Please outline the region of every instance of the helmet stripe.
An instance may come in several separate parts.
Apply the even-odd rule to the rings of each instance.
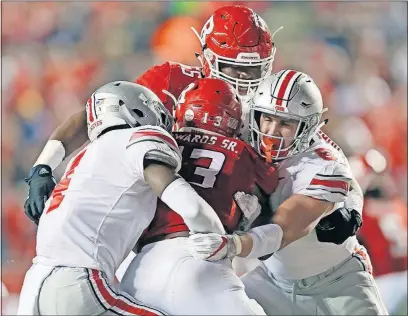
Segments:
[[[287,88],[283,97],[282,104],[282,106],[287,107],[288,105],[289,99],[291,95],[291,93],[295,85],[294,84],[302,74],[303,73],[296,72],[296,73],[291,79],[288,84],[288,88]]]
[[[96,120],[98,118],[96,112],[96,105],[95,94],[92,94],[92,103],[93,113],[95,117]]]
[[[273,107],[276,106],[276,101],[275,92],[278,91],[281,86],[283,79],[287,73],[288,71],[289,70],[284,70],[280,75],[277,81],[271,94],[272,101],[271,99],[271,104]]]
[[[290,83],[292,78],[295,76],[296,72],[296,71],[291,70],[285,74],[280,87],[279,88],[277,96],[276,105],[278,105],[282,106],[282,100],[287,92],[288,94],[291,89],[288,89]],[[288,92],[286,91],[289,90]]]
[[[93,110],[92,111],[93,105],[93,95],[95,94],[92,94],[90,98],[88,100],[86,105],[87,109],[86,108],[88,115],[88,119],[89,123],[92,123],[94,121]]]

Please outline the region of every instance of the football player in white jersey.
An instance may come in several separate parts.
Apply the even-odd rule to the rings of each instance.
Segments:
[[[292,70],[284,70],[273,75],[260,86],[256,94],[251,112],[250,128],[254,147],[269,161],[277,163],[279,174],[279,185],[270,198],[270,205],[274,211],[273,223],[253,228],[246,234],[220,236],[216,234],[198,234],[190,237],[191,248],[197,257],[209,260],[215,260],[226,256],[231,257],[238,256],[252,258],[257,258],[274,253],[259,266],[242,277],[248,296],[256,300],[264,309],[268,315],[291,314],[291,307],[294,303],[303,309],[305,314],[314,315],[387,315],[386,311],[379,295],[371,273],[371,267],[367,253],[354,236],[348,238],[341,244],[319,242],[315,228],[320,219],[325,217],[344,204],[349,194],[352,175],[347,161],[343,154],[320,136],[321,116],[324,111],[321,93],[316,85],[308,75]],[[286,301],[282,299],[282,294],[286,297]]]
[[[94,92],[86,104],[88,132],[91,142],[71,160],[61,180],[56,186],[45,207],[44,214],[40,219],[37,236],[37,254],[30,269],[26,275],[20,299],[19,314],[32,315],[92,315],[107,314],[130,315],[162,315],[160,311],[138,302],[133,298],[116,290],[113,285],[114,272],[136,243],[143,231],[150,223],[154,216],[158,197],[180,215],[193,232],[225,231],[216,213],[191,187],[186,181],[175,174],[181,166],[181,156],[177,143],[169,133],[173,125],[173,119],[155,94],[143,86],[131,82],[118,81],[105,85]]]

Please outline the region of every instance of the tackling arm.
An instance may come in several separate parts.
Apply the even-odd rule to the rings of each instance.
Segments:
[[[282,204],[277,210],[273,219],[274,223],[252,228],[247,233],[222,236],[215,234],[198,234],[190,236],[191,244],[193,255],[202,259],[213,261],[222,259],[226,257],[232,257],[237,256],[251,258],[259,258],[271,254],[310,233],[315,227],[320,218],[334,207],[334,203],[315,199],[304,195],[294,194]]]
[[[45,202],[51,194],[55,186],[56,182],[52,174],[52,172],[63,160],[87,141],[86,111],[85,109],[74,114],[54,131],[46,144],[26,179],[29,186],[29,193],[26,201],[24,205],[25,213],[31,220],[37,224],[45,206]]]
[[[294,194],[290,198],[283,202],[276,212],[273,219],[274,223],[278,225],[282,228],[283,234],[282,241],[279,249],[283,248],[294,241],[303,237],[310,233],[315,227],[317,223],[323,215],[333,209],[335,203],[323,200],[319,200],[308,196],[298,194]]]
[[[86,118],[86,110],[84,109],[73,115],[55,129],[37,160],[34,166],[41,164],[50,166],[53,171],[62,161],[66,157],[72,154],[75,150],[79,148],[88,140]]]
[[[49,139],[52,140],[60,140],[65,148],[66,157],[72,154],[76,150],[82,146],[88,139],[87,131],[86,114],[86,110],[84,109],[74,114],[59,126],[58,126],[52,134]]]
[[[151,186],[154,193],[173,210],[181,216],[189,228],[191,232],[214,232],[220,234],[226,234],[223,226],[218,216],[209,204],[202,198],[195,191],[184,179],[179,177],[174,173],[174,169],[162,163],[158,163],[150,162],[144,170],[145,181]]]
[[[309,234],[315,227],[322,216],[333,208],[334,203],[316,199],[303,195],[295,194],[285,201],[277,210],[273,218],[274,224],[269,224],[251,229],[248,233],[240,236],[242,244],[242,249],[239,256],[244,257],[260,257],[269,254],[285,247],[291,243]],[[282,234],[278,233],[282,229]]]

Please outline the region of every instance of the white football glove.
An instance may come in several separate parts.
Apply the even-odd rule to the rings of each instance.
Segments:
[[[243,217],[238,225],[238,231],[248,231],[251,227],[252,224],[255,220],[261,213],[261,206],[259,203],[257,196],[251,194],[247,194],[241,191],[239,191],[234,194],[234,199],[237,204],[243,213]]]
[[[227,258],[231,258],[241,253],[242,247],[241,242],[239,236],[235,234],[231,235],[220,235],[216,233],[210,233],[206,234],[198,233],[189,236],[189,248],[192,255],[196,258],[205,260],[210,261],[216,261],[221,260]]]

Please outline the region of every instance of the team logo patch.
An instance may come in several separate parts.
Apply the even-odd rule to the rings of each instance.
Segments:
[[[194,112],[190,109],[186,110],[186,111],[184,116],[186,121],[192,121],[194,118]]]

